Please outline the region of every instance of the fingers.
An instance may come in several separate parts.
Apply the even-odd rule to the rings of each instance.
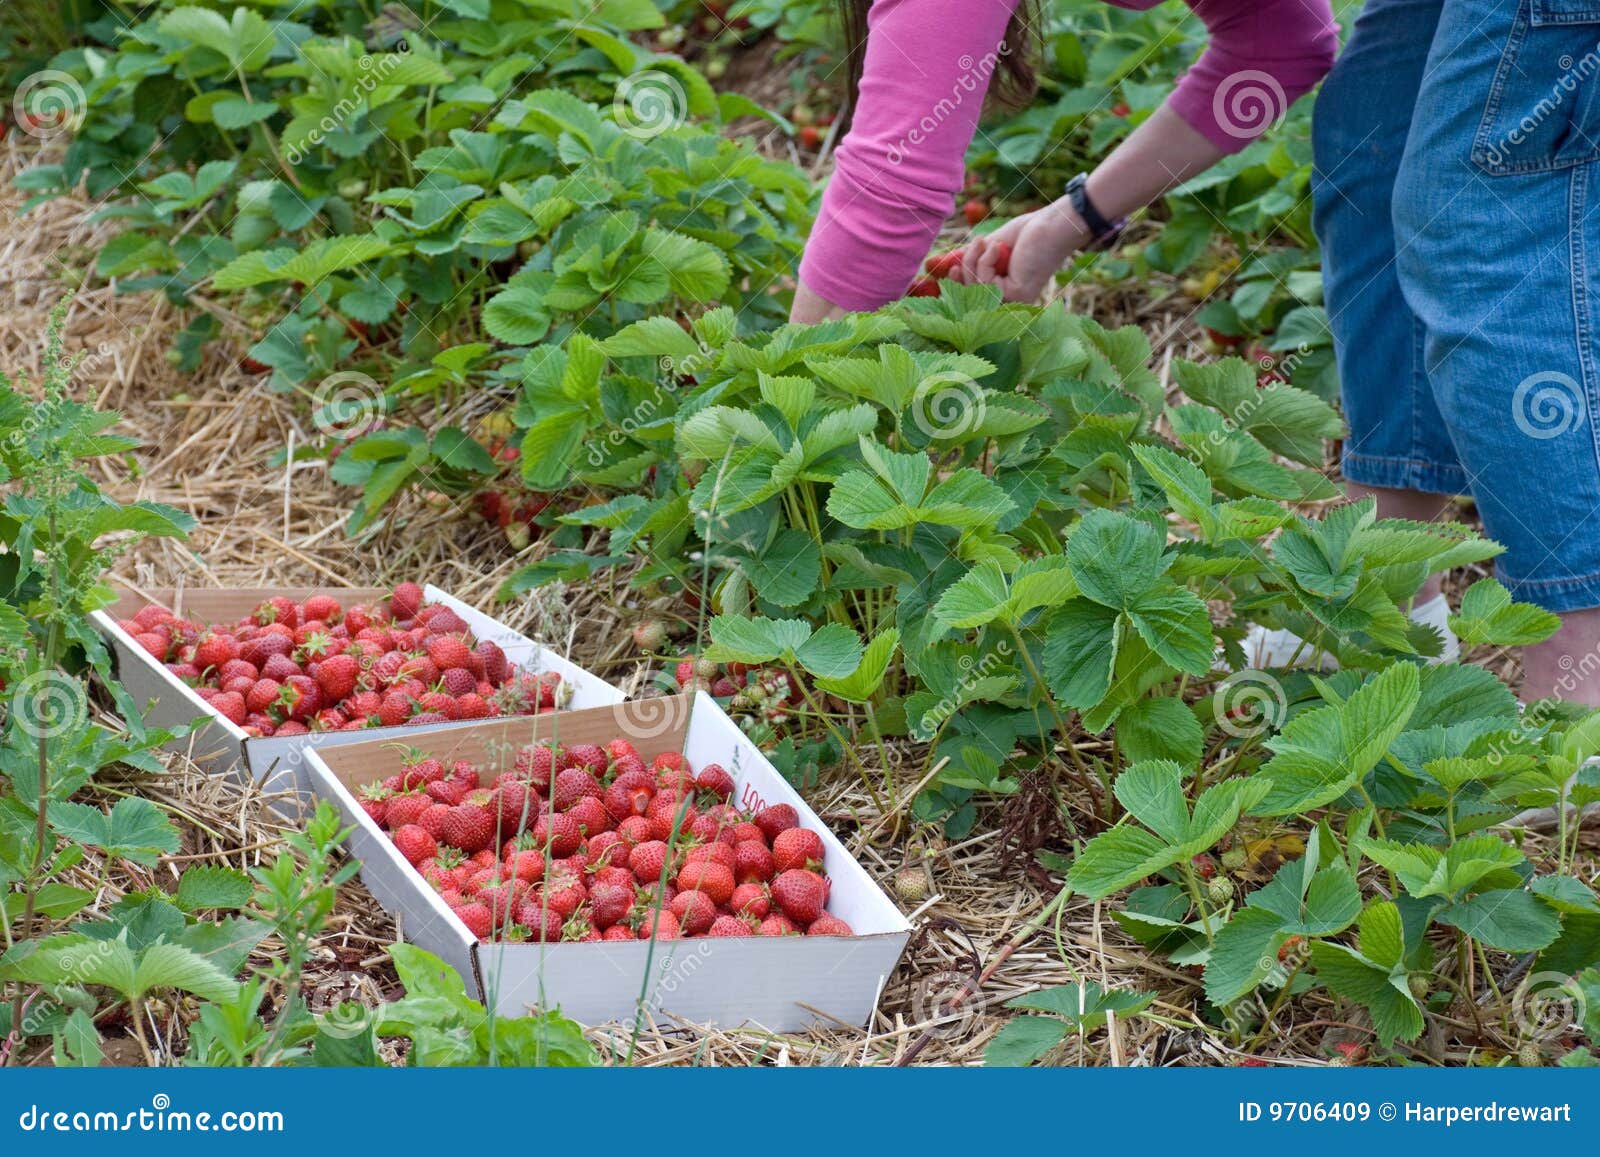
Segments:
[[[976,284],[978,269],[983,255],[988,246],[987,238],[977,237],[972,239],[964,246],[962,260],[952,271],[952,278],[962,284]]]

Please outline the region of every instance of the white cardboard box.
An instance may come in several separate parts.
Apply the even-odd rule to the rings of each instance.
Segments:
[[[375,739],[412,742],[425,731],[467,726],[471,721],[254,738],[217,712],[116,624],[152,602],[202,623],[234,623],[269,597],[282,595],[300,602],[315,594],[331,595],[344,605],[379,602],[390,592],[376,588],[162,589],[124,595],[116,604],[90,615],[97,628],[110,642],[116,656],[117,677],[151,726],[166,727],[206,718],[189,735],[168,745],[214,773],[232,772],[263,784],[264,790],[306,792],[305,751]],[[505,652],[509,662],[537,672],[557,672],[572,690],[567,710],[621,703],[623,691],[436,587],[426,586],[424,600],[449,606],[467,623],[476,638],[494,640]]]
[[[715,761],[736,781],[735,803],[747,811],[782,802],[796,807],[803,825],[821,834],[831,889],[828,910],[851,925],[853,937],[698,938],[676,941],[480,944],[356,802],[354,789],[395,771],[395,752],[378,741],[308,752],[309,776],[314,793],[335,803],[354,829],[347,846],[362,865],[361,877],[380,903],[398,917],[403,938],[439,956],[456,968],[485,1003],[506,1016],[522,1015],[532,1006],[557,1008],[582,1023],[632,1022],[642,998],[646,1014],[665,1026],[675,1017],[697,1024],[748,1025],[786,1033],[820,1023],[866,1025],[912,930],[905,917],[759,750],[708,695],[703,693],[632,701],[557,715],[487,721],[419,736],[417,746],[445,761],[468,759],[490,772],[509,765],[519,747],[541,738],[569,744],[628,738],[647,761],[663,751],[681,751],[695,770]]]

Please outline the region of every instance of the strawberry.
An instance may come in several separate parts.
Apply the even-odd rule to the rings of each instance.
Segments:
[[[963,206],[963,214],[969,226],[976,226],[986,219],[990,214],[990,207],[987,201],[979,198],[974,198],[967,201]]]
[[[502,833],[512,835],[523,831],[531,820],[539,814],[542,802],[536,792],[516,780],[503,780],[495,790],[499,817],[499,827]]]
[[[446,777],[446,771],[441,761],[431,757],[424,757],[408,761],[402,774],[402,784],[406,789],[423,788],[428,784],[442,780]]]
[[[482,850],[490,845],[495,835],[496,816],[487,809],[472,803],[463,803],[450,809],[444,818],[441,835],[445,842],[470,854]]]
[[[795,923],[786,916],[780,913],[775,913],[760,921],[756,931],[759,936],[777,936],[800,935],[800,929]]]
[[[708,930],[718,915],[716,903],[702,890],[679,891],[670,903],[669,910],[678,920],[683,935],[688,936],[698,935]]]
[[[634,626],[632,633],[633,640],[640,649],[647,652],[657,652],[666,644],[668,635],[665,625],[659,619],[648,619]]]
[[[302,618],[333,624],[339,621],[341,614],[341,606],[337,599],[328,595],[313,595],[305,600],[301,607]]]
[[[1012,251],[1008,243],[999,240],[995,244],[994,272],[1003,277],[1009,273],[1009,262]]]
[[[540,813],[533,827],[534,838],[540,846],[547,846],[551,855],[559,858],[571,855],[582,845],[582,833],[576,820],[563,813]]]
[[[605,793],[589,770],[575,766],[566,768],[556,774],[551,794],[553,803],[557,810],[566,811],[582,798],[589,797],[600,799]]]
[[[380,784],[369,784],[361,786],[358,801],[363,810],[372,821],[380,826],[385,824],[389,800],[393,794]]]
[[[624,818],[618,825],[615,831],[629,849],[652,839],[652,826],[649,820],[641,815]]]
[[[223,691],[210,698],[210,705],[219,713],[236,725],[243,725],[246,721],[248,714],[245,697],[233,691]]]
[[[530,930],[530,939],[545,942],[557,942],[562,939],[564,923],[562,916],[557,912],[540,904],[537,899],[529,899],[523,903],[517,911],[518,922]]]
[[[220,668],[224,665],[239,658],[239,645],[232,635],[224,634],[208,634],[196,645],[193,658],[194,665],[201,669]]]
[[[444,670],[439,680],[440,688],[443,692],[456,698],[469,694],[475,694],[477,690],[477,682],[466,668],[457,667]]]
[[[748,923],[735,916],[720,915],[712,923],[706,934],[712,937],[748,937],[754,935]]]
[[[361,670],[359,660],[350,653],[330,656],[319,663],[314,678],[328,702],[339,702],[354,693]]]
[[[484,677],[492,684],[499,685],[505,681],[508,671],[508,663],[503,649],[490,640],[480,640],[474,651],[483,664]]]
[[[424,789],[430,797],[440,803],[450,806],[454,806],[460,804],[467,793],[468,789],[465,785],[450,779],[442,779],[426,784]]]
[[[466,643],[458,636],[441,634],[428,637],[425,648],[428,658],[441,670],[453,668],[468,668],[473,653]]]
[[[961,263],[964,257],[964,250],[959,248],[929,258],[926,262],[924,267],[927,274],[936,279],[948,277]]]
[[[392,829],[417,823],[423,812],[435,802],[425,794],[418,792],[406,792],[392,797],[388,802],[386,821]]]
[[[304,675],[292,675],[285,680],[278,699],[278,707],[288,720],[302,721],[314,715],[322,704],[322,694],[316,683]]]
[[[261,672],[262,678],[269,678],[284,684],[291,677],[305,675],[304,669],[290,657],[286,655],[268,655],[262,665]]]
[[[515,919],[520,923],[521,909],[529,895],[528,887],[519,880],[505,879],[491,882],[479,889],[478,897],[488,908],[496,926],[503,926]]]
[[[469,631],[468,624],[451,609],[442,605],[422,608],[417,617],[417,621],[426,625],[428,633],[461,635]]]
[[[406,824],[394,832],[392,839],[397,849],[415,867],[434,856],[437,851],[437,841],[425,828],[415,824]]]
[[[598,882],[589,890],[589,900],[591,915],[595,925],[603,930],[624,919],[633,906],[634,890],[631,884],[625,886]]]
[[[565,870],[547,874],[541,893],[543,902],[547,907],[560,913],[564,919],[570,918],[587,899],[587,890],[578,876]]]
[[[556,752],[548,745],[531,745],[519,751],[514,765],[519,777],[541,792],[548,792],[556,760]]]
[[[605,750],[611,761],[616,762],[629,758],[637,760],[639,756],[638,751],[631,742],[626,739],[618,737],[608,741],[605,745]]]
[[[506,858],[506,870],[513,877],[529,884],[536,884],[543,878],[545,871],[545,860],[542,852],[536,849],[519,849],[511,852]]]
[[[640,883],[653,884],[659,880],[667,864],[670,852],[668,846],[660,840],[651,840],[637,845],[630,850],[628,858],[628,865]]]
[[[720,764],[712,763],[704,766],[695,776],[695,786],[702,791],[710,793],[722,801],[726,801],[732,796],[736,785],[732,778]]]
[[[410,697],[401,692],[391,692],[382,699],[378,712],[379,724],[386,727],[399,726],[406,723],[410,718],[414,705]]]
[[[584,796],[567,811],[567,815],[576,822],[585,836],[596,836],[605,832],[611,827],[610,817],[603,804],[596,797]]]
[[[806,927],[806,936],[852,936],[853,932],[850,926],[842,920],[825,912],[820,915]]]
[[[279,624],[292,630],[298,623],[298,610],[293,601],[283,596],[275,596],[258,605],[252,616],[258,624]]]
[[[732,871],[725,865],[709,860],[701,860],[685,864],[677,876],[676,885],[680,891],[697,890],[703,892],[718,906],[725,904],[730,900],[735,887]]]
[[[1117,102],[1111,106],[1110,111],[1111,115],[1120,118],[1124,118],[1130,115],[1131,110],[1129,105],[1124,102]]]
[[[771,880],[777,871],[775,857],[762,840],[747,840],[735,844],[733,871],[736,880],[740,883],[765,883]]]
[[[674,913],[669,910],[653,911],[647,913],[641,921],[638,931],[638,939],[676,940],[680,938],[679,922]]]
[[[565,754],[567,762],[566,766],[573,768],[580,768],[595,776],[603,774],[609,766],[610,758],[604,748],[591,744],[576,744],[566,749]]]
[[[741,883],[735,888],[727,906],[736,914],[749,917],[759,920],[765,918],[770,912],[771,905],[767,889],[759,883]]]
[[[233,679],[246,678],[253,682],[259,677],[259,670],[255,665],[239,658],[234,658],[220,665],[217,676],[220,683],[225,683]]]
[[[772,842],[772,858],[776,870],[781,872],[793,869],[821,870],[824,856],[824,848],[820,836],[815,832],[805,828],[795,827],[779,832]]]
[[[809,151],[815,151],[819,149],[822,141],[822,133],[818,126],[813,124],[801,126],[799,132],[799,140],[801,147]]]
[[[290,719],[276,726],[275,734],[280,736],[299,735],[309,734],[309,729],[303,721]]]
[[[690,846],[684,857],[684,863],[710,862],[717,863],[733,872],[735,864],[734,846],[718,841]]]
[[[438,840],[444,839],[447,820],[453,810],[450,805],[439,803],[431,803],[419,816],[416,821],[418,825],[425,828]],[[453,841],[445,840],[446,844]]]
[[[494,926],[490,909],[480,902],[472,901],[451,909],[454,913],[466,926],[470,934],[480,941],[487,940]]]
[[[939,281],[927,276],[919,276],[912,281],[906,292],[905,297],[940,297]]]
[[[827,895],[826,884],[822,877],[811,871],[803,869],[790,869],[779,874],[772,883],[771,889],[772,899],[783,913],[802,926],[809,926],[823,912]]]
[[[587,840],[583,852],[589,868],[597,868],[623,861],[630,848],[615,831],[601,831]]]
[[[1216,875],[1216,865],[1212,857],[1204,853],[1192,856],[1191,863],[1197,876],[1202,880],[1209,881]]]
[[[799,822],[798,812],[793,806],[786,804],[768,805],[754,814],[753,821],[769,841],[774,840],[781,832],[798,826]]]
[[[601,939],[605,941],[632,941],[636,939],[636,935],[630,927],[622,922],[606,928],[602,934]]]
[[[675,669],[675,678],[680,688],[690,683],[695,678],[695,661],[691,658],[685,658],[677,663]]]
[[[398,619],[410,619],[414,617],[423,604],[424,592],[416,582],[407,581],[397,584],[389,598],[389,607]]]

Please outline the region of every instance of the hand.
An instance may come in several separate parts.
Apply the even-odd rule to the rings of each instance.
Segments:
[[[962,284],[990,284],[999,286],[1007,302],[1031,302],[1037,300],[1053,276],[1067,260],[1090,240],[1086,227],[1064,200],[1015,218],[999,229],[969,242],[964,248],[961,264],[952,270],[950,276]],[[1011,253],[1007,270],[1003,275],[995,267],[1000,242],[1009,245]]]

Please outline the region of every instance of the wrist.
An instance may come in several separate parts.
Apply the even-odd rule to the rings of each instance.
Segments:
[[[1055,247],[1060,251],[1063,261],[1085,247],[1092,239],[1092,233],[1088,225],[1073,207],[1070,198],[1064,196],[1046,206],[1044,212],[1048,223],[1049,235]]]

